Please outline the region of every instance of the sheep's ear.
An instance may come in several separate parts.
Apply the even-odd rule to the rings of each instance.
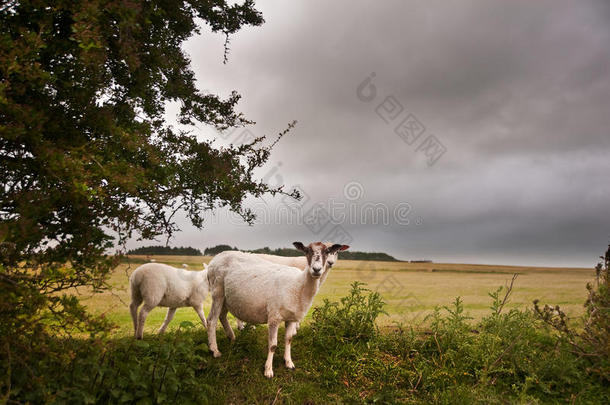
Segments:
[[[328,253],[331,254],[333,254],[339,251],[340,250],[344,250],[341,248],[345,245],[338,244],[334,244],[328,249]]]
[[[348,249],[349,247],[349,245],[342,245],[340,249],[340,251],[343,251]]]
[[[294,247],[299,250],[305,252],[306,252],[306,248],[303,243],[299,242],[293,242]]]

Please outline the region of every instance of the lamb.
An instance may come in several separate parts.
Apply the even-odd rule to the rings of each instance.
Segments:
[[[273,263],[251,254],[234,251],[225,251],[216,256],[210,263],[208,270],[208,277],[213,300],[208,319],[208,343],[214,357],[220,357],[216,339],[216,327],[219,318],[230,341],[236,339],[226,316],[229,311],[238,318],[249,323],[258,324],[267,323],[269,328],[268,343],[268,354],[264,374],[268,379],[273,377],[272,361],[277,345],[277,337],[279,324],[284,321],[286,325],[284,361],[287,368],[295,369],[291,356],[291,342],[296,332],[296,322],[302,321],[312,304],[314,296],[318,293],[321,278],[327,270],[327,258],[341,249],[343,245],[335,244],[329,247],[319,242],[305,246],[300,242],[295,242],[294,246],[306,254],[307,265],[305,271],[293,267]]]
[[[189,271],[159,263],[147,263],[137,268],[130,277],[130,281],[132,301],[130,305],[130,309],[136,339],[142,339],[145,320],[151,310],[158,306],[168,307],[167,315],[158,333],[163,333],[173,318],[178,307],[192,306],[199,316],[203,324],[207,328],[206,318],[203,309],[203,302],[208,295],[209,289],[206,264],[203,271]],[[138,307],[144,302],[138,314]]]
[[[307,260],[306,256],[291,257],[266,254],[255,254],[259,257],[274,263],[286,265],[304,270],[307,266]],[[322,285],[327,277],[331,268],[335,264],[338,259],[338,251],[333,254],[329,254],[327,258],[327,268],[320,280],[320,285]],[[237,327],[241,331],[245,326],[243,321],[236,319]],[[347,250],[350,247],[347,245],[342,245],[339,251]],[[323,243],[329,248],[334,244],[327,242]],[[299,324],[297,323],[296,327],[299,328]]]

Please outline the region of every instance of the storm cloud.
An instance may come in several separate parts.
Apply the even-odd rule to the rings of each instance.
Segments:
[[[325,237],[338,225],[344,230],[355,250],[385,251],[399,258],[457,262],[573,266],[592,266],[610,240],[610,7],[603,1],[463,1],[459,2],[351,1],[312,1],[286,2],[275,0],[257,4],[267,21],[262,27],[245,29],[231,38],[229,63],[222,65],[223,38],[203,27],[201,35],[193,38],[184,46],[191,56],[199,87],[225,96],[234,89],[244,95],[239,108],[257,124],[249,128],[252,134],[274,136],[295,118],[299,125],[276,146],[270,162],[259,174],[273,184],[298,185],[307,195],[302,211],[294,217],[283,215],[285,204],[281,197],[249,202],[264,217],[253,227],[245,226],[222,210],[210,215],[206,228],[200,231],[185,224],[171,244],[204,247],[224,242],[244,248],[289,246],[293,240],[314,241]],[[399,123],[411,115],[424,130],[410,145],[394,131]],[[303,217],[319,201],[332,218],[322,230],[302,221]],[[223,137],[206,128],[198,128],[199,135],[221,144],[235,141],[242,131]],[[358,86],[371,75],[376,97],[368,101],[358,96]],[[431,157],[422,145],[428,138],[441,142],[443,155]],[[381,207],[377,218],[362,212],[382,203],[391,219],[384,222]]]

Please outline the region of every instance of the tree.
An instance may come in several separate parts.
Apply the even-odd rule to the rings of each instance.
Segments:
[[[168,255],[191,256],[201,256],[202,252],[198,249],[191,247],[174,247],[158,245],[159,246],[146,246],[133,249],[127,251],[126,254],[129,255]]]
[[[187,125],[208,124],[220,130],[252,123],[235,109],[240,96],[234,91],[227,99],[198,91],[188,57],[180,45],[198,31],[198,19],[226,37],[225,62],[229,35],[247,25],[258,26],[265,22],[251,0],[229,6],[225,0],[177,0],[141,2],[101,0],[85,1],[4,1],[0,6],[0,255],[0,334],[20,335],[51,324],[60,332],[74,329],[91,330],[104,326],[88,315],[70,292],[73,287],[105,288],[109,272],[117,263],[117,256],[107,255],[108,249],[134,236],[148,240],[160,235],[170,235],[178,229],[172,218],[182,209],[195,226],[203,226],[203,211],[226,206],[251,223],[255,215],[241,204],[246,196],[285,193],[282,188],[272,188],[253,177],[253,170],[266,162],[273,144],[264,146],[265,136],[239,147],[217,148],[208,141],[200,141],[193,132],[177,131],[163,121],[166,101],[180,101],[179,123]],[[278,139],[293,127],[291,123]]]
[[[214,256],[224,251],[231,250],[238,250],[237,247],[232,247],[229,245],[224,244],[220,244],[213,247],[209,247],[204,250],[204,255],[209,256]]]

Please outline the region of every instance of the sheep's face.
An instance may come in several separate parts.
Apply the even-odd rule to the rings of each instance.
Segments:
[[[338,259],[338,252],[337,250],[337,252],[329,254],[327,258],[327,263],[326,261],[327,267],[328,269],[333,268],[332,267]],[[350,247],[347,245],[341,245],[341,247],[339,251],[342,251],[347,249]],[[325,242],[326,247],[328,248],[332,247],[333,243]]]
[[[301,242],[294,242],[293,245],[298,249],[305,253],[308,265],[307,269],[313,278],[320,278],[325,269],[329,255],[335,255],[335,261],[336,259],[336,253],[341,249],[342,245],[336,244],[329,247],[323,243],[319,242],[312,243],[305,247]]]

